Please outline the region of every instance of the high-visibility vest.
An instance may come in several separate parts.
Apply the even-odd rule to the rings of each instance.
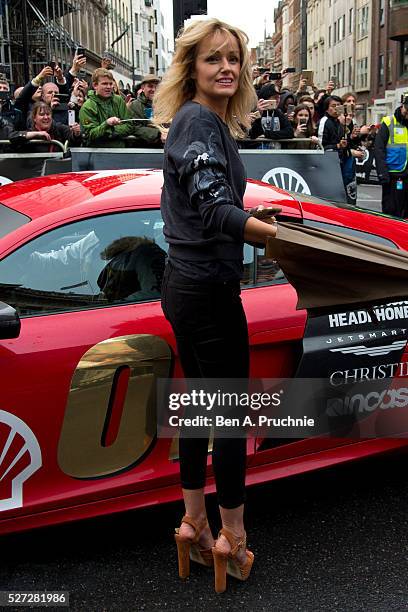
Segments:
[[[393,117],[388,116],[383,118],[382,122],[387,125],[389,132],[389,137],[386,148],[386,162],[389,172],[399,172],[404,171],[407,166],[408,158],[408,128],[399,123],[393,114]]]

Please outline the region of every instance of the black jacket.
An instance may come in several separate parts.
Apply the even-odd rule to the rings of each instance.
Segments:
[[[9,137],[13,150],[19,152],[50,152],[51,147],[55,153],[62,150],[59,148],[54,148],[45,139],[43,143],[30,144],[26,137],[26,131],[21,131],[19,132],[15,131],[10,134]],[[81,137],[77,137],[73,135],[69,126],[53,121],[52,126],[50,130],[50,134],[53,140],[57,140],[63,144],[68,140],[70,145],[75,146],[80,146],[81,142]]]
[[[326,113],[319,122],[318,127],[318,136],[325,151],[326,150],[331,150],[338,151],[337,145],[341,139],[345,138],[345,133],[344,126],[336,119]]]
[[[380,183],[384,184],[390,182],[390,177],[386,162],[386,148],[389,137],[389,129],[385,123],[382,123],[376,137],[374,145],[374,153],[376,164],[376,168]],[[401,110],[399,106],[394,113],[395,118],[399,123],[408,127],[408,119],[402,117]],[[408,177],[408,164],[404,171],[398,174],[397,176]]]
[[[278,109],[274,111],[264,111],[261,118],[254,121],[249,133],[249,138],[254,139],[263,134],[267,138],[274,140],[290,139],[294,138],[294,133],[292,125],[285,115]],[[279,121],[279,129],[274,130],[274,127],[277,127],[275,120]]]

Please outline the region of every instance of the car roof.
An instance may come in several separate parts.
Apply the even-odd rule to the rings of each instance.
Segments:
[[[0,202],[10,208],[34,220],[60,212],[64,212],[68,219],[72,213],[88,212],[88,208],[101,210],[124,204],[137,208],[147,205],[159,204],[163,178],[162,170],[129,170],[111,170],[76,172],[47,176],[24,180],[9,184],[0,188]],[[245,208],[262,203],[282,207],[284,214],[301,216],[299,204],[295,198],[280,189],[249,179],[245,196]]]

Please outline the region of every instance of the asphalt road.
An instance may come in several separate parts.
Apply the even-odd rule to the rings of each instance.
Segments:
[[[177,578],[176,553],[171,531],[178,524],[182,511],[181,504],[174,504],[20,534],[3,537],[1,541],[1,557],[0,590],[64,590],[70,592],[70,609],[78,611],[127,611],[246,610],[287,612],[351,611],[384,612],[408,610],[408,498],[407,455],[387,456],[333,468],[248,489],[247,522],[250,546],[256,556],[253,572],[247,584],[231,580],[227,594],[215,595],[211,571],[193,564],[191,577],[185,582]],[[212,495],[209,499],[210,520],[214,523],[216,507]]]
[[[358,206],[376,211],[381,212],[381,194],[382,190],[381,186],[373,185],[358,185],[357,192],[357,202]]]

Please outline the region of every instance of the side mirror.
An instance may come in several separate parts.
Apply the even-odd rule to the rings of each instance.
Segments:
[[[20,335],[21,322],[18,314],[16,310],[11,306],[5,303],[0,301],[0,340],[5,339],[9,339],[16,338]]]

